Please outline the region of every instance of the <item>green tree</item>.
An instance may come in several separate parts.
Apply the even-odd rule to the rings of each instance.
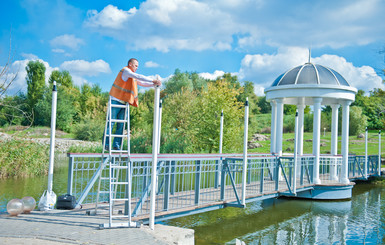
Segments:
[[[43,96],[45,89],[45,72],[46,68],[45,68],[44,64],[37,60],[38,61],[31,61],[27,64],[26,68],[27,74],[26,78],[27,86],[27,95],[28,103],[30,106],[34,111],[35,112],[34,108],[38,101],[43,98]]]

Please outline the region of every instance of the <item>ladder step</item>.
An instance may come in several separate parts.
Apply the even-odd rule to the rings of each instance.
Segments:
[[[99,193],[104,194],[109,194],[109,191],[99,191]]]
[[[112,165],[109,167],[117,169],[127,169],[130,167],[126,166],[116,166]]]
[[[129,199],[127,198],[115,198],[111,200],[115,201],[129,201]]]
[[[129,136],[126,134],[124,135],[112,134],[112,137],[116,137],[121,138]]]
[[[109,184],[114,185],[128,185],[128,182],[112,182]]]
[[[111,103],[111,107],[116,108],[125,108],[128,106],[124,105],[112,104]]]
[[[127,121],[128,120],[120,119],[111,119],[111,122],[126,123]]]

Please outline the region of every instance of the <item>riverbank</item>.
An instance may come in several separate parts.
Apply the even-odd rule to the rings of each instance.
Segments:
[[[71,147],[96,147],[101,146],[101,142],[97,142],[85,141],[78,140],[66,138],[55,137],[55,152],[64,154],[68,152]],[[2,132],[0,132],[0,142],[3,142],[11,140],[22,140],[36,143],[43,146],[50,146],[50,138],[46,135],[42,135],[47,137],[45,138],[30,137],[27,135],[23,137],[13,135]]]

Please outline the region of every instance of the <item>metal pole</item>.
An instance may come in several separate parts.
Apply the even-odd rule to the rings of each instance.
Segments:
[[[161,133],[161,129],[162,113],[162,100],[160,100],[159,105],[159,123],[158,138],[158,155],[160,152],[160,147]]]
[[[379,139],[378,154],[378,175],[381,176],[381,131],[380,129],[378,135],[379,135]]]
[[[48,192],[51,193],[53,188],[53,179],[54,159],[55,139],[56,119],[57,98],[57,92],[56,81],[53,82],[52,99],[51,122],[51,128],[50,149],[49,167],[48,176]]]
[[[244,126],[244,141],[243,156],[243,160],[242,187],[242,205],[244,205],[247,203],[245,202],[246,196],[246,187],[247,167],[247,161],[248,163],[247,155],[247,151],[248,131],[248,125],[249,109],[248,98],[246,98],[245,107]]]
[[[157,166],[158,150],[158,146],[159,140],[158,142],[159,130],[159,105],[160,89],[157,85],[155,88],[154,110],[153,132],[152,153],[152,161],[151,184],[150,206],[150,210],[149,225],[151,230],[154,230],[155,216],[155,201],[157,178],[156,174]]]
[[[365,153],[364,170],[364,176],[366,180],[368,176],[367,170],[368,168],[368,129],[366,126],[365,133]]]
[[[296,194],[296,184],[297,166],[297,160],[298,152],[297,154],[298,144],[298,111],[297,109],[295,117],[295,121],[294,140],[294,167],[293,184],[293,194]]]
[[[222,154],[223,146],[223,122],[224,118],[223,109],[221,112],[220,127],[220,136],[219,149],[219,153]]]

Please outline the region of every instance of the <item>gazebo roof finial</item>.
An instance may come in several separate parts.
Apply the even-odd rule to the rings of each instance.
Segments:
[[[309,52],[308,63],[311,63],[311,47],[309,47]]]

